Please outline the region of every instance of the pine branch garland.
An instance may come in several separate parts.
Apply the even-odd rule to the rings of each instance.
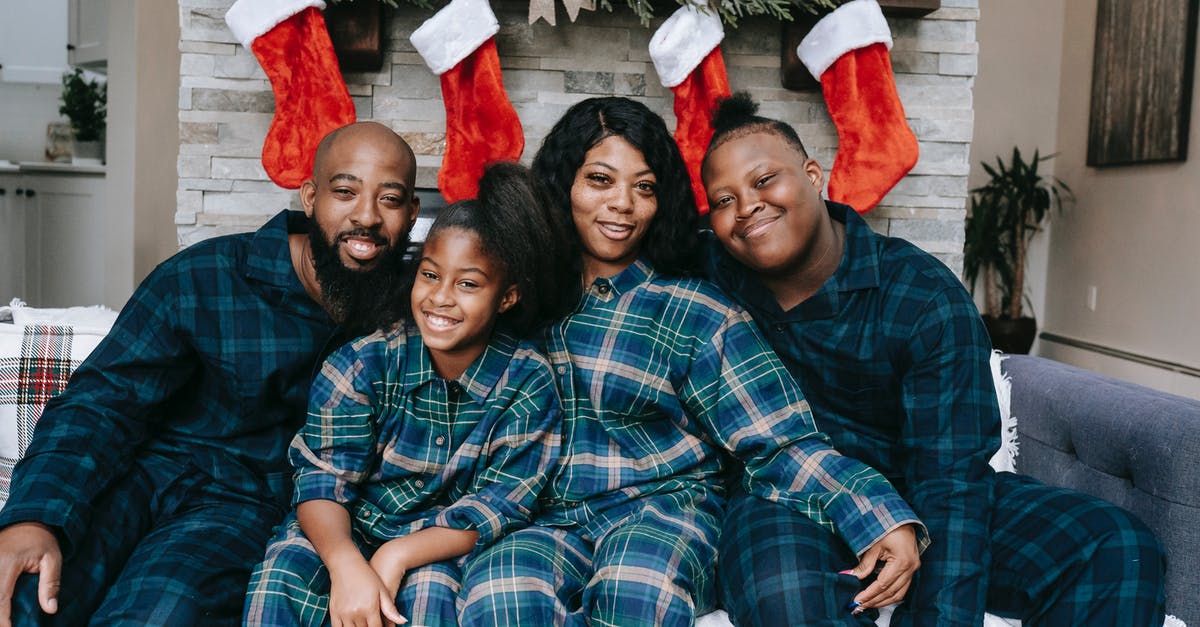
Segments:
[[[707,0],[707,6],[701,10],[715,10],[726,24],[736,28],[738,20],[746,16],[768,15],[782,21],[793,21],[793,11],[800,10],[814,15],[833,9],[846,0]],[[655,15],[655,4],[661,5],[666,3],[647,0],[626,0],[627,7],[633,11],[643,26],[649,27]],[[397,9],[401,2],[426,9],[436,8],[429,0],[377,0]],[[611,0],[597,0],[598,7],[612,13],[614,9]],[[688,5],[689,0],[676,0],[680,6]],[[354,0],[329,0],[334,3]],[[671,14],[667,10],[664,15]]]

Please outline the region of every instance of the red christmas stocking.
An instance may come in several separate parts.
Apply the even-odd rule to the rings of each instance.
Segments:
[[[448,202],[475,197],[478,192],[478,183],[485,165],[494,161],[516,161],[524,149],[523,129],[503,86],[499,59],[493,38],[500,26],[486,0],[453,0],[411,34],[411,42],[433,72],[439,75],[446,114],[446,147],[438,178],[439,191]]]
[[[674,97],[674,111],[677,121],[675,137],[688,169],[699,214],[704,215],[709,211],[700,172],[701,163],[713,133],[711,122],[718,100],[730,96],[730,90],[725,67],[719,46],[724,34],[720,18],[714,13],[703,13],[690,4],[679,9],[662,24],[652,37],[649,46],[649,52],[662,84],[672,90]]]
[[[821,83],[825,100],[839,137],[839,145],[828,183],[829,199],[853,206],[860,214],[871,210],[916,164],[919,152],[917,140],[908,125],[896,88],[889,53],[892,41],[887,22],[875,0],[851,0],[820,20],[796,49],[800,59]]]
[[[271,83],[276,103],[275,114],[263,145],[262,162],[268,176],[281,187],[295,189],[310,176],[316,147],[326,133],[357,120],[355,109],[339,69],[321,10],[325,5],[321,0],[237,0],[224,17],[232,32],[256,57]]]

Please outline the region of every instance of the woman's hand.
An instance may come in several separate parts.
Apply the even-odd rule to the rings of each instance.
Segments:
[[[914,530],[912,525],[904,525],[891,531],[872,546],[862,556],[859,563],[851,572],[862,581],[874,571],[879,560],[885,562],[874,582],[856,596],[854,600],[860,607],[853,612],[858,613],[866,609],[883,607],[901,601],[904,597],[911,583],[912,577],[920,565],[919,551]]]

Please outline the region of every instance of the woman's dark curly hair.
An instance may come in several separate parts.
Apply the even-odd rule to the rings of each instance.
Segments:
[[[660,273],[670,276],[694,275],[698,215],[688,173],[679,149],[661,117],[641,103],[623,97],[602,97],[584,100],[572,106],[554,126],[544,140],[532,163],[533,172],[545,183],[553,204],[569,218],[571,212],[570,191],[587,152],[609,136],[620,136],[639,150],[657,179],[656,191],[657,211],[641,244],[640,255]],[[581,247],[577,232],[571,239],[578,257]]]
[[[480,181],[478,199],[458,201],[439,211],[426,236],[427,243],[447,229],[462,229],[473,233],[479,238],[483,253],[501,267],[504,281],[518,286],[521,300],[497,318],[497,326],[522,337],[565,315],[573,304],[571,286],[579,281],[571,260],[570,233],[560,213],[552,208],[544,188],[526,167],[516,163],[496,163],[487,167]]]

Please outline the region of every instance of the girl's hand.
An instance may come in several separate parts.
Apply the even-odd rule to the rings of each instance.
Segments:
[[[408,568],[405,552],[406,543],[401,539],[396,539],[383,544],[376,552],[370,561],[370,565],[391,595],[391,599],[395,598]]]
[[[332,627],[394,627],[408,622],[398,611],[393,603],[394,592],[390,592],[369,563],[362,561],[355,564],[345,566],[337,571],[330,570],[331,584],[329,612]]]

